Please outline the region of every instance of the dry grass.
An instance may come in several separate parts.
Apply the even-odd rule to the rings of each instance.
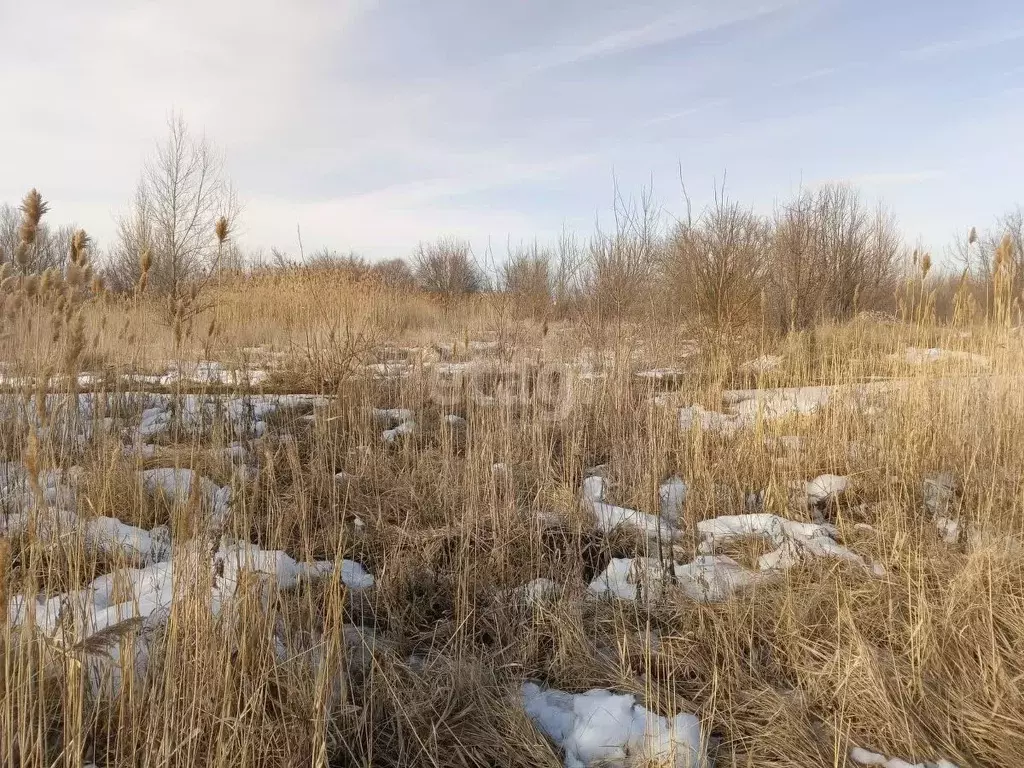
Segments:
[[[1009,766],[1024,760],[1024,567],[1022,561],[1024,430],[1022,342],[1005,322],[962,328],[865,318],[776,337],[748,327],[717,347],[688,344],[695,328],[580,318],[529,324],[500,296],[437,304],[413,291],[298,270],[221,279],[208,287],[209,309],[195,317],[180,346],[148,300],[78,291],[67,319],[54,308],[76,288],[7,287],[22,298],[0,345],[9,380],[0,435],[0,459],[29,464],[27,509],[45,517],[47,472],[78,466],[74,509],[80,522],[108,517],[148,529],[168,525],[173,545],[176,600],[162,623],[136,622],[78,644],[5,619],[0,629],[0,765],[131,766],[557,766],[562,759],[521,710],[518,686],[528,678],[575,693],[599,686],[630,693],[659,713],[695,712],[724,768],[844,766],[852,745],[920,761],[947,758],[962,766]],[[675,472],[690,485],[674,557],[693,557],[698,520],[744,512],[747,492],[766,488],[766,510],[805,520],[811,513],[789,502],[788,484],[827,472],[850,476],[851,489],[826,510],[844,544],[886,570],[881,578],[845,561],[815,559],[718,604],[700,603],[671,588],[642,602],[584,600],[587,585],[613,557],[633,557],[651,548],[635,531],[601,532],[579,495],[583,476],[602,464],[616,504],[656,511],[659,483]],[[65,593],[137,563],[118,551],[98,554],[79,529],[51,535],[37,524],[17,536],[0,536],[0,600]],[[325,400],[265,416],[263,432],[234,435],[219,422],[171,427],[145,457],[133,450],[142,390],[182,393],[321,392]],[[351,591],[335,577],[282,589],[248,573],[224,611],[212,610],[209,548],[222,533],[305,561],[350,558],[377,579],[371,590]],[[725,389],[832,386],[838,394],[814,413],[753,422],[732,435],[679,429],[676,408],[697,404],[720,410]],[[174,500],[145,491],[136,472],[159,467],[190,469],[235,492],[225,522],[211,534],[201,491]],[[129,383],[122,376],[203,360],[270,372],[258,385]],[[520,376],[492,372],[471,380],[485,396],[520,387],[526,394],[500,406],[465,396],[465,380],[436,384],[439,361],[502,360]],[[956,478],[960,538],[943,542],[924,507],[924,478],[938,471]],[[73,441],[78,386],[68,383],[82,372],[101,372],[104,412],[92,415],[88,440]],[[415,413],[415,431],[385,442],[369,408],[404,407]],[[556,598],[531,606],[505,594],[538,576],[559,584]],[[919,364],[906,360],[908,346],[983,354],[989,364],[954,358]],[[541,397],[539,365],[562,370],[557,399]],[[852,408],[854,384],[895,380]],[[660,384],[631,375],[653,366],[679,370]],[[745,544],[728,550],[741,563],[752,564],[765,548]],[[741,364],[770,353],[782,360],[763,372]],[[118,688],[91,684],[99,670],[122,677]],[[402,360],[400,378],[366,365]],[[226,452],[233,444],[245,458],[246,474]],[[780,448],[779,435],[803,438],[798,447]],[[148,663],[132,666],[141,647]]]

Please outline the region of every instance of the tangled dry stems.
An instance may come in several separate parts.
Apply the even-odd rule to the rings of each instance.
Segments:
[[[231,535],[301,561],[355,559],[377,577],[373,591],[357,594],[334,579],[280,591],[253,580],[239,588],[231,612],[214,615],[208,602],[210,573],[192,565],[187,547],[175,547],[181,591],[167,622],[146,636],[149,662],[138,675],[128,667],[116,696],[91,690],[91,654],[111,642],[129,659],[132,632],[69,648],[6,623],[0,633],[0,758],[3,765],[262,766],[319,765],[556,766],[562,759],[522,712],[517,686],[529,678],[572,692],[601,686],[635,694],[652,711],[698,713],[720,766],[844,766],[852,744],[919,760],[946,757],[968,766],[1006,766],[1024,761],[1024,584],[1020,545],[1024,424],[1020,338],[1003,316],[965,329],[936,325],[924,314],[909,322],[868,318],[774,336],[743,330],[717,348],[690,344],[692,327],[576,319],[520,324],[500,299],[474,298],[441,306],[417,293],[365,281],[325,280],[297,271],[212,282],[210,309],[177,338],[142,295],[120,300],[59,275],[17,279],[16,333],[3,336],[9,402],[33,403],[41,435],[8,409],[0,431],[0,459],[34,465],[29,474],[80,467],[75,511],[83,519],[110,517],[148,529],[167,524],[173,542],[192,542],[202,532],[202,498],[156,498],[140,489],[136,472],[153,467],[187,468],[235,489],[228,526]],[[706,517],[744,512],[747,492],[765,488],[766,510],[792,516],[787,484],[827,472],[851,476],[853,488],[827,512],[847,544],[886,571],[879,579],[846,562],[815,560],[720,604],[701,604],[670,589],[638,603],[584,600],[586,586],[612,557],[636,556],[648,544],[633,532],[601,533],[578,496],[585,471],[604,464],[617,503],[636,509],[657,509],[659,482],[677,472],[692,488],[679,525],[684,532]],[[206,392],[317,391],[328,395],[322,404],[282,409],[267,418],[265,435],[242,439],[256,475],[241,479],[227,450],[236,439],[218,422],[168,432],[147,456],[125,451],[127,434],[140,418],[139,390],[167,387],[134,384],[123,375],[213,358],[271,371],[258,386],[195,384]],[[434,341],[456,362],[477,359],[470,341],[494,339],[508,360],[599,361],[603,378],[578,377],[566,410],[553,421],[531,403],[496,407],[438,403],[429,384]],[[840,397],[812,414],[758,422],[732,436],[679,430],[676,408],[696,403],[719,409],[724,389],[822,384],[842,389],[875,377],[906,382],[852,411]],[[96,554],[80,536],[41,537],[29,534],[0,540],[0,596],[64,594],[131,563],[116,553]],[[944,542],[923,509],[922,479],[938,471],[955,476],[963,531],[955,542]],[[77,409],[81,373],[93,372],[105,407],[88,442],[73,442],[62,426]],[[384,442],[371,408],[401,406],[416,413],[417,430],[395,442]],[[941,347],[985,356],[986,368],[951,360],[920,367],[905,362],[906,348]],[[559,584],[557,598],[531,606],[506,595],[537,576]],[[406,347],[407,376],[378,378],[365,367],[390,354],[384,348]],[[664,383],[636,378],[633,371],[655,366],[679,369]],[[768,353],[782,356],[778,366],[758,372],[738,364]],[[738,562],[753,563],[764,550],[745,544],[728,551]],[[800,450],[783,450],[774,437],[800,436]],[[692,554],[694,536],[677,543]]]

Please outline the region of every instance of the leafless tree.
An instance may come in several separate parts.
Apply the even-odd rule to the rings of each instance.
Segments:
[[[286,252],[281,249],[276,247],[271,247],[271,259],[272,263],[276,268],[283,269],[288,269],[295,266],[295,262]]]
[[[792,201],[778,208],[775,213],[773,231],[772,260],[769,278],[775,298],[775,307],[780,327],[798,329],[810,327],[821,310],[825,286],[820,274],[816,256],[815,205],[814,195],[802,192]]]
[[[75,226],[60,226],[55,229],[42,222],[38,227],[32,249],[28,253],[29,259],[23,268],[29,273],[38,273],[54,267],[63,271],[67,265],[71,251],[71,241],[75,230]],[[0,262],[5,258],[11,260],[17,252],[21,238],[19,231],[22,221],[22,213],[16,208],[8,204],[0,205]]]
[[[238,212],[237,199],[226,176],[223,156],[203,137],[192,134],[181,116],[176,114],[169,119],[167,137],[144,168],[128,213],[119,221],[117,241],[111,257],[110,272],[114,283],[122,287],[136,284],[141,274],[140,256],[147,251],[152,261],[147,283],[151,290],[166,298],[168,306],[180,312],[183,305],[188,305],[187,311],[196,311],[199,293],[216,269],[224,251],[224,235],[234,228]]]
[[[486,281],[482,271],[474,259],[469,243],[453,238],[442,238],[430,243],[421,243],[413,255],[413,269],[418,284],[426,291],[449,297],[475,293],[486,289]]]
[[[573,312],[584,294],[587,279],[586,266],[586,253],[577,235],[564,227],[559,235],[553,256],[551,280],[553,315],[565,316]]]
[[[1009,259],[1009,263],[1002,266],[1005,274],[1011,276],[1010,294],[1014,297],[1020,297],[1024,288],[1024,209],[1019,205],[997,218],[995,227],[980,233],[973,229],[970,235],[958,240],[953,247],[952,257],[974,276],[987,284],[992,283],[996,252],[1002,247],[1002,251]]]

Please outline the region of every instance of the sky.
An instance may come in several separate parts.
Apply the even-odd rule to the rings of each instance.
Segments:
[[[1024,198],[1024,7],[1016,0],[979,0],[971,4],[941,0],[633,0],[237,0],[103,0],[52,0],[44,6],[0,0],[0,89],[7,105],[0,115],[0,202],[15,203],[33,186],[51,203],[50,221],[82,225],[102,243],[111,240],[141,171],[175,112],[222,150],[244,210],[237,237],[246,248],[297,251],[297,228],[307,251],[323,246],[379,258],[408,255],[418,242],[449,234],[501,255],[510,243],[553,239],[563,227],[585,231],[608,224],[616,188],[626,197],[648,186],[670,215],[682,212],[681,177],[698,211],[724,186],[729,198],[767,213],[803,188],[844,181],[891,205],[907,238],[937,250],[972,225],[984,226]]]

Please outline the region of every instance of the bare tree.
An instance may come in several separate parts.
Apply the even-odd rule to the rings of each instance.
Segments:
[[[442,238],[432,243],[420,243],[413,257],[413,267],[417,282],[425,290],[448,297],[463,295],[479,292],[486,288],[486,281],[481,269],[474,259],[469,243],[452,238]]]
[[[27,253],[28,259],[23,268],[28,273],[39,273],[52,268],[66,270],[71,251],[71,241],[76,228],[69,225],[52,228],[45,223],[40,223],[36,232],[33,246]],[[5,259],[13,260],[21,240],[19,232],[22,222],[22,214],[18,209],[8,204],[0,205],[0,263]]]
[[[556,315],[563,316],[573,311],[584,294],[587,280],[586,268],[586,254],[576,234],[563,227],[559,236],[553,258],[553,265],[551,279],[552,301]]]
[[[1013,297],[1020,297],[1024,291],[1024,208],[1018,205],[998,218],[994,227],[979,234],[974,228],[969,236],[957,241],[953,249],[953,256],[973,275],[987,284],[993,283],[997,251],[1005,255],[999,268],[1010,277],[1010,292]]]
[[[818,272],[814,210],[815,206],[814,195],[802,192],[793,201],[778,208],[775,213],[773,230],[772,259],[769,277],[775,299],[779,326],[791,329],[803,329],[811,326],[821,310],[825,286]]]
[[[237,199],[226,177],[223,157],[204,137],[192,135],[180,114],[169,118],[167,138],[144,169],[128,214],[119,221],[117,242],[111,259],[111,272],[119,285],[135,283],[141,276],[140,258],[148,252],[152,262],[147,282],[176,313],[194,313],[198,308],[198,297],[224,253],[224,244],[238,214]]]
[[[117,234],[105,270],[105,276],[109,287],[115,292],[124,293],[130,292],[139,284],[142,273],[143,254],[148,253],[152,259],[152,249],[155,238],[153,216],[150,206],[150,194],[147,186],[140,182],[137,186],[128,214],[120,217],[117,223]]]

